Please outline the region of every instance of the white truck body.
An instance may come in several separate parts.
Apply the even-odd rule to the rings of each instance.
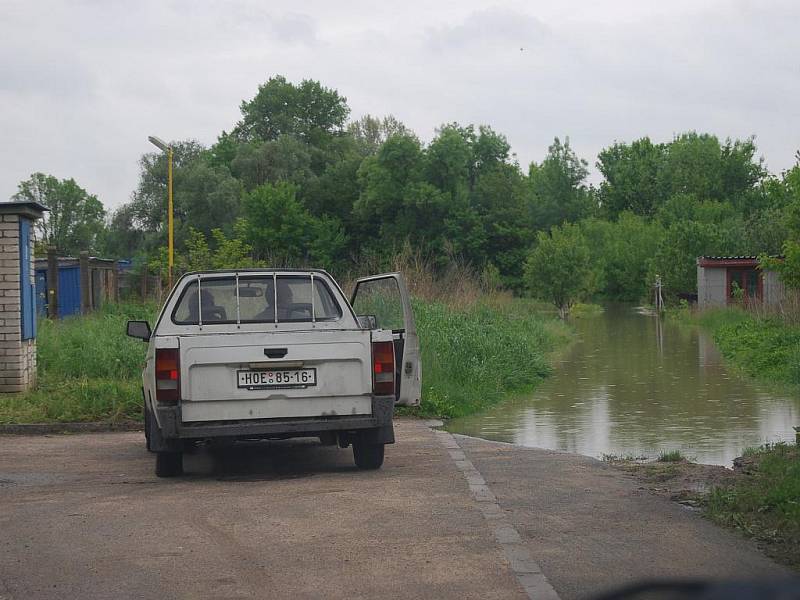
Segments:
[[[374,311],[360,318],[335,281],[322,270],[251,270],[193,273],[181,277],[167,299],[152,332],[145,322],[129,322],[128,333],[149,342],[142,382],[148,448],[157,453],[157,475],[179,474],[180,454],[184,447],[199,440],[223,437],[238,439],[311,436],[337,440],[341,446],[353,444],[357,465],[366,446],[383,456],[383,444],[394,442],[391,421],[394,403],[418,405],[422,386],[419,347],[410,300],[402,275],[391,273],[358,280],[352,304]]]

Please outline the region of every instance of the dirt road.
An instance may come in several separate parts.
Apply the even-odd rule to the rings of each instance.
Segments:
[[[421,421],[399,420],[396,445],[389,447],[383,470],[364,473],[353,468],[351,452],[306,441],[279,442],[202,451],[186,456],[186,476],[171,481],[154,478],[152,457],[144,450],[141,433],[34,436],[0,436],[0,599],[71,598],[556,598],[577,598],[629,580],[655,576],[774,577],[788,574],[738,536],[719,529],[674,503],[639,489],[631,478],[591,459],[480,441],[432,431]]]

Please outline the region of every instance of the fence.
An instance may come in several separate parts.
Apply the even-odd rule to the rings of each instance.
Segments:
[[[116,301],[119,297],[119,266],[115,260],[90,257],[87,252],[80,253],[79,257],[58,257],[54,248],[49,248],[47,258],[35,259],[35,287],[37,312],[41,315],[56,318],[79,314],[84,314],[100,308],[105,301]]]

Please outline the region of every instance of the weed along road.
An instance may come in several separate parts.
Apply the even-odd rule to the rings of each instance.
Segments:
[[[640,489],[633,479],[593,459],[466,438],[432,430],[423,421],[400,419],[397,423],[397,444],[388,448],[382,471],[358,471],[349,451],[301,440],[207,449],[186,456],[186,475],[172,480],[156,479],[140,432],[37,436],[0,435],[0,598],[492,598],[578,598],[636,579],[659,577],[753,578],[789,575],[741,537],[718,528],[682,507]]]

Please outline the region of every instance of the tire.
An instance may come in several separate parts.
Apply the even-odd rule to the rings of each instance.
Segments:
[[[377,444],[373,443],[353,442],[353,450],[354,460],[357,467],[363,470],[372,470],[379,469],[382,465],[384,461],[384,457],[385,445],[381,443]]]
[[[156,476],[162,478],[180,476],[183,472],[183,452],[156,452],[156,463],[155,472]]]

